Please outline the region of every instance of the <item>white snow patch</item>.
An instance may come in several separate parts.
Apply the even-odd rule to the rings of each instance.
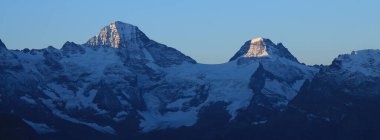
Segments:
[[[164,114],[162,114],[158,112],[152,112],[148,111],[144,112],[139,112],[139,113],[143,118],[140,123],[140,127],[142,128],[141,132],[148,132],[152,130],[158,129],[173,128],[177,128],[183,126],[191,126],[195,124],[198,118],[197,117],[198,111],[193,108],[187,111],[168,112]]]
[[[179,99],[167,105],[166,107],[170,109],[181,109],[182,108],[184,103],[188,102],[193,98],[183,98]]]
[[[54,100],[63,101],[65,104],[65,108],[69,110],[74,109],[83,109],[90,108],[95,110],[100,114],[106,113],[106,111],[98,108],[97,103],[96,105],[93,101],[96,96],[97,92],[98,91],[93,89],[89,91],[88,90],[88,95],[85,95],[85,91],[83,90],[86,88],[81,88],[77,91],[74,94],[74,92],[70,90],[64,85],[54,83],[51,83],[47,84],[49,88],[48,90],[44,90],[45,95],[49,96],[50,98]]]
[[[127,115],[129,114],[125,111],[120,111],[120,113],[119,111],[113,119],[115,122],[119,122],[125,120]]]
[[[38,134],[44,134],[49,133],[56,132],[56,130],[44,123],[38,123],[34,122],[24,119],[23,120],[23,121],[33,128]]]
[[[286,97],[286,99],[290,100],[294,98],[297,94],[297,91],[293,89],[285,82],[280,82],[276,80],[274,80],[266,79],[263,91],[264,94],[271,95],[280,95]]]
[[[88,126],[96,130],[104,133],[115,134],[116,134],[116,131],[110,126],[102,126],[96,123],[93,123],[81,121],[71,117],[69,115],[65,114],[56,108],[51,99],[44,99],[40,98],[40,99],[45,105],[46,106],[51,110],[54,115],[62,119],[72,122],[72,123],[81,124]]]
[[[174,128],[176,128],[182,126],[190,126],[196,123],[197,119],[197,115],[198,113],[196,109],[194,108],[189,109],[191,110],[185,111],[167,112],[164,114],[162,114],[158,111],[160,107],[161,104],[160,99],[150,93],[145,93],[143,96],[144,99],[147,107],[147,111],[139,112],[139,113],[143,118],[140,122],[140,127],[142,128],[141,132],[146,132],[157,129]],[[179,104],[175,102],[173,106],[177,106]]]
[[[35,100],[32,98],[30,97],[32,96],[26,95],[22,96],[19,98],[27,103],[34,105],[37,104]]]
[[[260,121],[252,122],[253,125],[258,125],[267,123],[267,120],[264,120]]]

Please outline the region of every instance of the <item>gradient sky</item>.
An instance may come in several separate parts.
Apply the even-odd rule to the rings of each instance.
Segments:
[[[380,0],[374,0],[259,0],[145,0],[98,0],[0,0],[0,38],[6,45],[10,49],[37,48],[44,48],[50,45],[60,49],[66,40],[81,44],[84,43],[91,37],[98,34],[101,28],[116,20],[126,22],[137,26],[152,39],[159,42],[175,48],[192,57],[201,63],[224,63],[248,40],[255,37],[263,37],[271,39],[275,43],[281,42],[302,62],[309,64],[329,64],[339,54],[348,53],[354,50],[367,49],[380,49]]]

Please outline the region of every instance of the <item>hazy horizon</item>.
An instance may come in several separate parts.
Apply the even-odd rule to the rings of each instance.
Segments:
[[[100,29],[114,21],[121,21],[138,26],[149,38],[176,49],[193,58],[200,63],[215,64],[227,62],[242,45],[245,41],[257,37],[269,38],[275,43],[283,43],[298,60],[307,64],[330,64],[333,59],[340,54],[363,49],[380,49],[380,29],[380,11],[377,7],[380,1],[341,0],[333,1],[324,0],[312,2],[307,2],[299,0],[285,1],[280,2],[271,0],[267,1],[180,1],[171,0],[163,1],[103,1],[99,2],[87,1],[76,1],[72,0],[55,2],[43,0],[37,2],[22,0],[2,0],[0,4],[0,38],[9,49],[35,48],[33,49],[45,48],[50,45],[60,49],[67,40],[80,44],[85,43],[89,38],[98,34]]]

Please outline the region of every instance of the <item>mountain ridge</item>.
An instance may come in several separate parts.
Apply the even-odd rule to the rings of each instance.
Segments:
[[[292,117],[300,118],[312,116],[308,112],[315,114],[321,112],[326,116],[313,115],[308,121],[297,124],[307,126],[310,122],[319,124],[320,118],[326,117],[330,119],[323,119],[323,125],[337,115],[323,112],[324,108],[313,108],[314,97],[321,100],[327,98],[331,94],[320,94],[320,87],[334,87],[331,92],[340,89],[345,93],[364,92],[368,89],[378,89],[375,83],[378,79],[376,68],[380,65],[380,54],[378,50],[357,51],[349,55],[339,56],[330,66],[320,67],[308,66],[299,62],[281,43],[275,44],[271,40],[263,38],[255,38],[248,41],[239,49],[229,62],[221,64],[201,64],[177,50],[151,40],[135,26],[119,22],[114,22],[103,28],[97,37],[89,39],[88,43],[80,44],[66,42],[61,49],[50,47],[38,50],[25,49],[21,51],[4,49],[4,55],[0,55],[0,113],[11,114],[20,118],[38,132],[43,139],[54,139],[71,133],[73,139],[90,138],[110,138],[155,139],[159,136],[168,137],[174,139],[230,139],[241,134],[247,138],[269,138],[265,132],[259,133],[250,133],[256,131],[260,132],[265,130],[277,132],[277,127],[282,129],[281,124],[291,121]],[[350,78],[373,85],[375,87],[367,87],[359,82],[355,85],[363,90],[355,90],[346,86],[353,85]],[[360,71],[371,71],[373,75],[361,75],[348,70],[359,64]],[[134,30],[123,35],[124,26]],[[347,109],[340,104],[329,104],[338,108]],[[339,80],[344,82],[335,87],[333,83]],[[235,128],[247,130],[238,133]],[[371,94],[379,95],[376,90],[372,90]],[[348,72],[349,76],[345,77],[340,74]],[[221,137],[221,132],[226,132],[225,137]],[[131,37],[124,36],[131,33]],[[350,103],[345,101],[343,105]]]

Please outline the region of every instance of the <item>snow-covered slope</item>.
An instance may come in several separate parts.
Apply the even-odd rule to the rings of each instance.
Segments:
[[[254,73],[251,78],[251,86],[256,93],[261,93],[267,96],[275,96],[285,99],[284,103],[294,98],[305,80],[310,80],[313,76],[319,69],[312,67],[299,63],[295,57],[280,43],[276,45],[271,40],[262,38],[256,38],[246,42],[236,54],[232,57],[230,62],[236,62],[239,64],[259,63],[260,65],[259,70]],[[283,103],[278,102],[278,105]]]
[[[348,76],[354,74],[361,74],[365,76],[373,77],[380,76],[380,50],[362,50],[358,51],[354,51],[350,53],[352,54],[344,54],[335,59],[333,63],[334,66],[340,67],[340,72],[346,76]]]
[[[376,96],[380,95],[379,91],[380,87],[376,84],[380,77],[380,50],[361,50],[359,51],[354,51],[350,54],[339,55],[328,67],[322,68],[320,72],[318,73],[310,84],[310,93],[315,93],[319,91],[323,90],[324,94],[332,94],[335,96],[341,94],[367,96]]]
[[[252,75],[259,64],[242,65],[238,65],[234,62],[231,63],[219,64],[214,65],[210,64],[182,65],[165,69],[163,69],[167,74],[161,82],[159,87],[154,88],[150,92],[144,93],[148,110],[140,113],[144,119],[140,125],[143,129],[143,131],[150,131],[159,128],[164,128],[186,126],[193,126],[198,120],[199,111],[205,107],[217,102],[225,102],[228,104],[225,111],[228,111],[232,120],[238,114],[238,110],[246,107],[250,104],[250,100],[253,94],[249,86],[250,75]],[[163,109],[169,112],[158,112]]]

